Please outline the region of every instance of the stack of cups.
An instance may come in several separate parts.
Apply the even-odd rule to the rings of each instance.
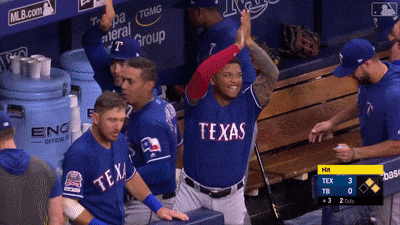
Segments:
[[[70,98],[70,115],[71,121],[70,119],[71,131],[71,143],[72,143],[82,135],[81,124],[80,112],[80,108],[78,105],[78,97],[75,95],[71,94],[67,96]]]
[[[15,74],[21,74],[24,76],[28,76],[34,79],[40,79],[41,75],[43,77],[48,77],[50,76],[51,64],[51,58],[48,58],[42,55],[35,54],[37,55],[33,55],[30,57],[23,57],[16,55],[10,56],[11,62],[11,71]]]

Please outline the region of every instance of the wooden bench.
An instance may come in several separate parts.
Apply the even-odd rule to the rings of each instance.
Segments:
[[[332,150],[339,143],[345,143],[351,146],[362,146],[358,119],[354,119],[338,126],[328,138],[321,142],[312,143],[308,142],[309,133],[316,123],[325,121],[352,104],[357,101],[357,83],[349,77],[337,78],[332,73],[336,65],[277,82],[271,101],[261,113],[258,119],[258,133],[256,143],[260,153],[263,166],[270,184],[276,183],[289,178],[307,179],[308,173],[316,170],[318,165],[339,163]],[[257,158],[254,155],[250,161],[247,192],[263,187],[265,184]],[[389,58],[390,51],[378,52],[380,58]]]

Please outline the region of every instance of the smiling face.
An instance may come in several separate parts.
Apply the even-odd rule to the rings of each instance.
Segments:
[[[228,105],[233,99],[237,97],[241,89],[242,85],[242,73],[240,65],[237,63],[229,63],[227,65],[211,78],[210,82],[213,88],[213,92],[214,96],[219,103],[223,106]]]

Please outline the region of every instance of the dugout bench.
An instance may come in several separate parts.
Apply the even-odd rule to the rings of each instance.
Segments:
[[[309,133],[316,123],[327,120],[350,105],[357,101],[357,94],[358,90],[356,81],[348,77],[340,78],[335,77],[332,72],[339,65],[334,65],[277,82],[270,102],[263,110],[258,119],[258,133],[256,143],[258,147],[265,172],[270,184],[278,183],[285,179],[292,178],[302,180],[308,179],[308,173],[317,170],[317,166],[323,164],[336,164],[340,163],[335,157],[332,149],[339,143],[345,143],[351,146],[362,146],[358,117],[336,127],[332,133],[321,142],[312,143],[308,142]],[[248,193],[266,185],[257,159],[254,155],[250,160],[248,181],[246,192]],[[390,50],[377,53],[381,59],[389,58]]]
[[[332,150],[339,143],[346,143],[350,146],[362,146],[358,119],[351,120],[336,127],[332,134],[319,143],[309,143],[308,138],[310,131],[316,123],[327,120],[357,100],[357,83],[349,77],[337,78],[332,73],[337,66],[335,65],[303,74],[298,76],[278,81],[270,102],[263,110],[258,118],[258,133],[256,143],[259,150],[263,166],[270,184],[274,184],[290,178],[304,180],[308,179],[308,173],[317,170],[317,166],[323,164],[335,164],[339,163]],[[249,162],[249,170],[246,191],[248,193],[265,186],[261,168],[254,153]],[[184,110],[178,110],[178,123],[183,134]],[[183,147],[178,150],[177,167],[182,168]],[[390,49],[377,53],[382,60],[389,57]]]

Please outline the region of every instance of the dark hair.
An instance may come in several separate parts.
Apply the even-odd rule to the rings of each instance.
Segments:
[[[128,61],[128,67],[132,67],[134,68],[141,69],[142,71],[141,76],[143,80],[148,81],[152,81],[156,82],[158,77],[157,74],[157,67],[154,61],[151,60],[143,57],[136,57],[138,58],[133,58]]]
[[[1,130],[0,131],[0,142],[2,142],[6,140],[9,140],[14,138],[15,132],[13,127],[11,127]]]
[[[94,112],[101,114],[107,111],[111,110],[115,108],[122,109],[127,109],[127,104],[118,92],[105,91],[98,97],[95,103],[94,108]]]
[[[231,61],[230,60],[228,64],[232,64],[235,63],[241,65],[240,62],[239,58],[235,56]]]

